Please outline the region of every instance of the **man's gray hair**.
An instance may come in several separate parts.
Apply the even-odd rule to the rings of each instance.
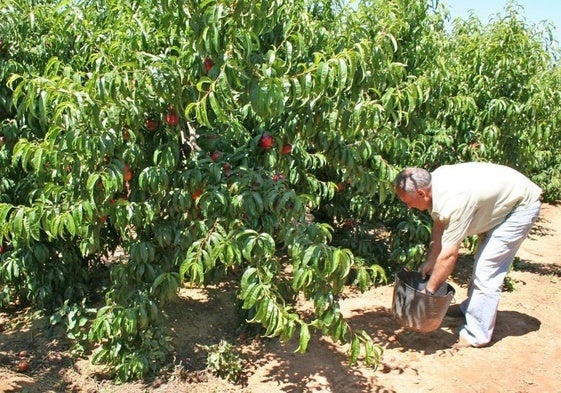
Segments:
[[[431,174],[426,170],[422,168],[410,167],[402,170],[396,177],[394,181],[394,186],[396,190],[400,190],[406,193],[413,193],[420,189],[423,189],[431,186]]]

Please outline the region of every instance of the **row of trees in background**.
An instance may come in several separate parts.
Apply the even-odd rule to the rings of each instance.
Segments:
[[[349,344],[350,361],[376,365],[381,352],[367,332],[353,330],[339,311],[339,295],[345,286],[370,287],[404,264],[414,266],[421,260],[429,237],[429,223],[425,215],[411,215],[392,197],[391,180],[401,167],[413,165],[432,169],[443,164],[474,160],[492,161],[514,166],[539,183],[550,202],[561,196],[561,140],[557,133],[561,119],[561,71],[556,43],[549,38],[547,26],[528,26],[522,17],[523,10],[513,3],[487,25],[474,17],[449,23],[444,6],[425,0],[360,1],[349,5],[335,0],[227,0],[138,1],[90,0],[4,0],[0,30],[0,241],[0,306],[29,304],[50,314],[54,322],[64,322],[79,348],[110,367],[117,380],[136,379],[161,366],[171,352],[162,308],[182,284],[203,285],[237,276],[241,311],[247,320],[261,325],[266,336],[298,340],[298,350],[305,351],[313,331]],[[313,301],[314,313],[307,316],[294,307],[299,295]]]

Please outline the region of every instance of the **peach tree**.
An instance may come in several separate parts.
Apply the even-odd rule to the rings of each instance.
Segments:
[[[475,79],[469,56],[450,45],[442,16],[425,1],[360,2],[351,7],[337,1],[276,0],[257,2],[212,0],[169,1],[5,1],[0,29],[1,225],[0,305],[30,304],[51,314],[54,322],[66,321],[71,336],[87,351],[94,350],[94,360],[111,366],[112,374],[121,381],[141,377],[166,361],[171,350],[162,306],[185,284],[201,286],[221,280],[237,279],[240,308],[246,320],[260,325],[265,336],[297,341],[296,349],[304,352],[314,331],[349,346],[349,360],[377,366],[382,349],[367,332],[355,329],[340,312],[340,296],[346,285],[363,290],[383,281],[396,265],[421,260],[429,232],[426,217],[409,216],[391,196],[391,179],[403,165],[431,165],[470,158],[484,146],[502,147],[498,140],[489,138],[491,116],[501,105],[500,91],[486,87],[489,97],[466,82]],[[558,72],[540,68],[550,81],[524,96],[543,129],[551,130],[560,111],[548,113],[542,106],[558,85]],[[482,130],[459,120],[464,94],[480,94],[489,116],[466,118]],[[560,142],[532,133],[531,138],[558,171],[559,159],[548,155]],[[540,67],[547,61],[542,48],[531,42],[519,51],[529,49]],[[513,116],[506,125],[527,137],[520,121],[528,115]],[[295,304],[302,298],[312,301],[313,313],[302,312]],[[458,30],[456,38],[478,43],[475,37]],[[460,59],[451,69],[445,61],[450,57]],[[539,176],[543,169],[536,163],[530,166]]]

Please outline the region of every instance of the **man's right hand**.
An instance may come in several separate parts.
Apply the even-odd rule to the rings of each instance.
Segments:
[[[418,272],[420,272],[423,279],[424,279],[431,274],[434,267],[434,264],[432,264],[427,261],[420,265],[418,269]]]

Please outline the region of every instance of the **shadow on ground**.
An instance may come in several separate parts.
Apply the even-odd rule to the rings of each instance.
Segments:
[[[8,381],[4,381],[5,385],[0,386],[1,392],[15,392],[42,393],[48,391],[58,392],[63,391],[65,383],[59,377],[58,370],[72,366],[72,361],[70,353],[71,344],[61,329],[52,326],[47,318],[32,313],[27,309],[12,309],[8,313],[0,315],[0,323],[2,327],[0,334],[0,365],[13,373],[13,377]],[[23,363],[27,364],[24,370],[20,369]]]

